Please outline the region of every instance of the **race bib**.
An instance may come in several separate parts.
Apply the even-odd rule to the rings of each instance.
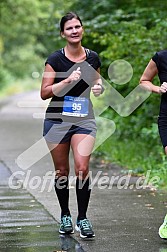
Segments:
[[[65,96],[64,99],[63,110],[62,115],[78,117],[84,117],[88,115],[89,109],[89,100],[87,98],[83,97],[77,97],[69,96]]]

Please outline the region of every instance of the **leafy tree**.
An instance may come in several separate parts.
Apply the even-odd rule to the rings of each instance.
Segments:
[[[63,11],[70,6],[71,2],[69,1],[54,1],[48,0],[44,1],[36,0],[7,0],[5,1],[1,1],[1,27],[0,48],[0,53],[2,57],[2,63],[0,77],[0,81],[2,85],[5,80],[4,75],[5,77],[7,73],[15,77],[19,78],[23,78],[26,76],[31,76],[33,71],[42,71],[45,57],[54,50],[59,47],[62,42],[58,38],[58,21]]]

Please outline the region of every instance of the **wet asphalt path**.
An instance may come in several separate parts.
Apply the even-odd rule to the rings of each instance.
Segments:
[[[34,149],[28,152],[29,156],[27,156],[28,162],[32,162],[32,157],[40,156],[41,153],[45,152],[45,147],[41,141],[42,129],[42,123],[41,114],[45,110],[41,106],[38,92],[33,92],[27,94],[19,95],[12,98],[0,108],[0,139],[1,143],[0,148],[0,158],[10,170],[13,176],[12,183],[15,183],[15,177],[23,181],[25,189],[20,187],[11,191],[9,188],[5,187],[6,193],[3,185],[1,188],[1,198],[8,197],[5,200],[9,201],[1,212],[7,220],[1,230],[3,229],[3,237],[0,241],[7,244],[12,244],[12,240],[17,240],[17,243],[21,242],[19,235],[23,234],[18,228],[24,228],[21,226],[4,227],[11,219],[11,224],[19,222],[14,215],[11,217],[7,215],[10,210],[12,202],[23,202],[18,204],[18,208],[24,205],[23,209],[23,222],[28,223],[24,214],[27,211],[32,228],[34,235],[27,233],[23,239],[27,247],[23,249],[20,245],[12,250],[0,249],[3,251],[46,251],[48,245],[48,251],[55,251],[50,246],[57,246],[56,249],[61,251],[60,238],[57,230],[58,226],[55,220],[59,221],[60,215],[60,209],[56,199],[51,179],[44,180],[48,171],[53,173],[54,169],[49,153],[29,167],[21,166],[16,163],[17,157],[36,143],[40,148],[38,150]],[[167,252],[167,242],[160,239],[158,235],[158,229],[167,211],[167,193],[162,191],[156,191],[149,188],[145,189],[136,189],[135,185],[135,181],[132,177],[131,187],[118,189],[118,185],[117,181],[110,189],[107,184],[105,189],[100,188],[97,184],[93,187],[90,204],[88,212],[88,216],[92,221],[96,235],[96,238],[92,241],[84,241],[79,238],[78,233],[73,235],[76,248],[71,248],[69,251],[113,252]],[[119,169],[112,167],[110,169],[98,166],[98,164],[92,163],[91,166],[94,177],[100,171],[104,175],[110,176],[119,174]],[[75,190],[73,183],[70,189],[70,207],[74,223],[75,222],[77,213]],[[33,250],[29,249],[29,241],[31,240],[33,244],[38,244],[43,245]],[[17,196],[15,200],[9,198],[13,193]],[[10,231],[14,233],[14,238],[10,235]],[[65,240],[65,245],[69,244],[69,240]],[[45,230],[48,238],[45,240]],[[79,245],[76,240],[83,246],[78,248]],[[28,230],[29,226],[23,225]],[[40,237],[38,231],[41,230]],[[30,213],[34,212],[33,217]],[[40,103],[35,105],[34,102]],[[30,239],[32,236],[34,240]],[[34,205],[34,207],[29,206]]]
[[[58,224],[55,220],[33,196],[24,189],[22,187],[18,190],[11,189],[8,184],[8,180],[11,174],[7,167],[2,163],[0,163],[0,206],[0,251],[9,252],[13,252],[17,251],[26,252],[30,251],[35,252],[39,251],[42,252],[72,251],[84,252],[80,244],[73,239],[69,236],[62,235],[58,235],[57,231],[58,229]],[[12,184],[17,185],[17,180],[14,180]]]
[[[15,114],[9,111],[7,106],[7,114],[11,115],[10,118],[4,116],[1,120],[1,133],[3,130],[3,137],[1,136],[0,173],[0,252],[14,252],[18,251],[25,252],[55,252],[59,251],[80,252],[84,252],[82,246],[73,238],[67,235],[59,235],[58,231],[59,225],[52,215],[37,201],[35,197],[26,190],[19,182],[16,175],[12,179],[12,187],[16,187],[20,184],[19,189],[10,188],[9,183],[12,173],[11,171],[2,160],[10,163],[10,167],[15,164],[15,152],[17,148],[15,142],[11,138],[12,134],[15,138],[17,134],[16,130],[19,130],[18,124],[21,128],[23,122],[17,109]],[[19,124],[19,120],[21,121],[21,125]],[[9,106],[4,103],[3,105]]]
[[[49,251],[55,247],[57,241],[53,242],[55,239],[55,223],[53,219],[40,205],[25,189],[13,190],[8,187],[8,178],[11,174],[10,173],[5,166],[1,163],[0,167],[1,171],[0,194],[0,202],[1,200],[0,209],[0,230],[1,234],[0,245],[1,250],[6,251],[13,251],[20,250],[24,251],[28,246],[33,252],[37,248],[42,249],[42,251]],[[49,248],[47,247],[49,243]]]

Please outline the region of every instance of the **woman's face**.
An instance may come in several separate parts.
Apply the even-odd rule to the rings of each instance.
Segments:
[[[62,37],[66,39],[67,41],[68,42],[74,44],[72,43],[77,43],[81,41],[82,39],[83,31],[83,27],[81,25],[80,21],[78,19],[74,18],[72,19],[67,21],[64,26],[64,30],[65,31],[61,32]]]

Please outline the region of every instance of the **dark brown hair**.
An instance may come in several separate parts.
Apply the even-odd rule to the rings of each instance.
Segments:
[[[76,13],[72,12],[68,12],[66,15],[61,18],[60,25],[60,31],[63,32],[64,30],[64,26],[66,22],[73,19],[74,18],[80,21],[80,22],[82,26],[82,22],[80,18]]]

